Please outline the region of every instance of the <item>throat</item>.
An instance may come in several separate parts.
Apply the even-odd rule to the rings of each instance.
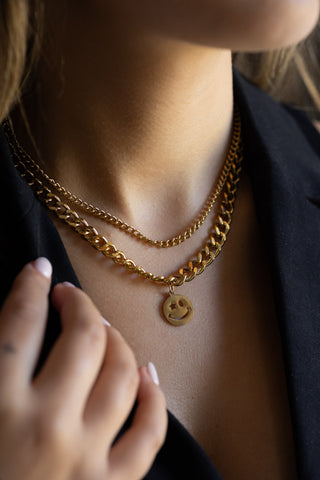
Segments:
[[[103,52],[103,62],[97,65],[88,60],[88,71],[83,72],[83,57],[79,65],[68,49],[64,48],[64,82],[44,64],[40,65],[41,87],[24,100],[32,134],[37,147],[36,151],[25,129],[16,129],[27,151],[44,165],[48,173],[66,188],[91,203],[97,204],[119,217],[124,217],[130,223],[136,223],[136,218],[149,215],[146,205],[153,207],[149,216],[164,216],[163,212],[173,211],[173,216],[181,216],[182,206],[192,212],[202,206],[197,192],[209,192],[222,167],[229,144],[233,117],[233,95],[231,57],[230,52],[187,45],[180,42],[159,43],[152,39],[148,42],[135,38],[130,45],[120,44],[117,58],[109,56],[108,50]],[[57,64],[59,52],[47,52]],[[41,113],[33,107],[41,102]],[[91,55],[84,46],[83,55]],[[92,77],[96,80],[92,89]],[[135,60],[128,63],[128,57]]]

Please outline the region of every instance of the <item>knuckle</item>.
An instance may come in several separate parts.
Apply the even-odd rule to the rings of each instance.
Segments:
[[[14,307],[16,312],[27,312],[36,314],[38,307],[37,303],[35,302],[33,298],[28,295],[24,294],[22,291],[18,291],[20,292],[17,292],[14,298]]]
[[[124,340],[122,336],[118,330],[112,327],[110,328],[109,329],[109,333],[108,338],[109,336],[109,341],[111,341],[117,344],[121,344],[124,343]]]
[[[135,362],[131,361],[127,362],[124,362],[121,369],[122,369],[124,379],[129,389],[135,390],[138,388],[139,382],[139,377],[138,370],[135,364]]]
[[[105,331],[103,327],[102,322],[93,321],[92,317],[78,317],[76,324],[72,327],[77,329],[78,333],[84,335],[91,344],[95,345],[100,343],[104,339],[105,335]]]
[[[19,418],[23,415],[22,414],[21,410],[17,404],[15,404],[17,403],[6,398],[5,399],[1,398],[0,403],[0,425],[1,425],[3,429],[7,423],[10,424],[14,422]]]
[[[114,347],[118,353],[113,363],[113,367],[116,374],[122,377],[123,381],[132,386],[137,388],[140,380],[136,359],[134,353],[125,341],[122,336],[117,330],[111,328],[112,332],[112,337],[110,340],[114,342],[115,340]],[[109,335],[108,340],[109,342]]]
[[[163,445],[165,440],[165,436],[161,429],[154,428],[144,432],[143,438],[138,441],[140,454],[131,460],[130,470],[133,472],[140,472],[140,476],[134,476],[134,478],[143,478],[149,469],[155,458],[157,454]]]
[[[73,302],[79,304],[84,308],[95,308],[95,307],[92,301],[86,292],[79,288],[68,288],[67,293],[68,291],[68,296],[72,303]]]
[[[38,417],[35,423],[33,434],[33,440],[36,445],[41,447],[42,445],[45,446],[49,445],[53,451],[57,451],[65,452],[69,450],[73,442],[72,439],[72,430],[66,420],[56,415],[47,416],[49,415],[42,416]]]
[[[137,367],[134,359],[133,359],[128,355],[127,357],[123,358],[115,364],[116,375],[119,375],[119,379],[121,376],[123,386],[126,390],[133,391],[137,390],[139,383],[139,375]]]
[[[154,447],[157,452],[163,445],[165,441],[166,435],[166,428],[160,427],[156,432],[156,437],[154,443]]]
[[[153,424],[148,430],[146,441],[146,445],[147,445],[149,449],[151,454],[153,454],[157,452],[161,448],[164,443],[166,434],[166,429],[164,424],[159,422],[158,424]]]
[[[63,303],[67,309],[75,309],[76,312],[81,312],[87,310],[88,306],[89,300],[86,294],[81,289],[69,287],[68,288],[64,287],[63,291]],[[56,286],[59,287],[63,287],[63,283]]]
[[[87,294],[82,290],[80,288],[68,287],[67,291],[66,289],[67,295],[70,299],[78,302],[87,300]],[[58,286],[66,286],[63,283]]]
[[[160,389],[162,388],[158,388],[157,392],[155,393],[157,394],[161,404],[163,411],[164,412],[166,421],[167,421],[167,410],[166,412],[167,407],[167,403],[166,398],[164,392]]]

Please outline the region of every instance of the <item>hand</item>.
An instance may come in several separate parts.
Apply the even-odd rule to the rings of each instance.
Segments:
[[[24,267],[17,277],[0,315],[0,480],[139,480],[146,474],[164,440],[167,422],[164,395],[152,379],[149,367],[138,369],[132,352],[117,330],[103,325],[101,315],[86,294],[77,288],[62,284],[57,285],[52,291],[52,301],[60,315],[63,329],[46,362],[37,376],[33,376],[44,334],[48,308],[48,294],[50,286],[51,265],[44,259],[39,259]],[[113,442],[137,399],[138,403],[132,425],[113,446]]]

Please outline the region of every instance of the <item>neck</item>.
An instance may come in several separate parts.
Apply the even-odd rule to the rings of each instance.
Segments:
[[[50,174],[73,192],[134,223],[137,212],[143,212],[150,204],[158,213],[179,210],[192,218],[202,205],[213,186],[223,164],[230,139],[233,113],[232,72],[229,52],[156,37],[146,33],[127,32],[126,38],[120,38],[109,26],[110,39],[102,41],[79,31],[76,24],[61,35],[55,43],[56,52],[49,55],[63,58],[62,69],[57,68],[53,71],[44,64],[40,65],[41,77],[41,114],[32,125],[43,162]],[[108,44],[113,46],[106,50]]]

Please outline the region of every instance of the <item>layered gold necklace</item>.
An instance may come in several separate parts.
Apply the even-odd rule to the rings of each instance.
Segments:
[[[16,167],[32,189],[34,193],[45,207],[55,213],[57,217],[70,227],[93,247],[118,265],[133,273],[157,284],[167,286],[169,293],[163,304],[163,315],[168,322],[175,326],[186,325],[193,317],[193,307],[191,301],[184,296],[175,293],[175,288],[193,280],[205,270],[219,254],[226,240],[230,227],[239,181],[243,157],[241,139],[241,121],[239,113],[236,108],[234,115],[232,137],[227,155],[220,175],[213,190],[209,195],[203,207],[194,221],[185,231],[171,238],[164,240],[154,240],[145,235],[137,229],[100,208],[92,205],[66,189],[48,175],[31,157],[23,148],[17,139],[10,120],[6,120],[3,124],[4,130],[13,155]],[[218,211],[208,239],[200,249],[195,258],[191,258],[187,265],[182,266],[168,276],[152,274],[129,258],[104,236],[74,211],[66,201],[83,210],[87,213],[109,223],[123,232],[148,245],[159,248],[167,248],[177,246],[191,237],[203,224],[215,204],[219,201]]]

